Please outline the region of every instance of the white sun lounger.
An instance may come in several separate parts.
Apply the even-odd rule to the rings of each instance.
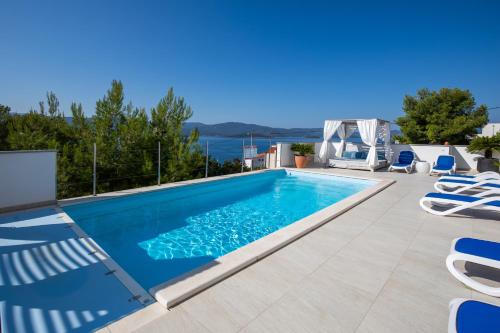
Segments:
[[[485,172],[484,172],[472,175],[456,174],[457,173],[446,175],[444,175],[440,178],[452,179],[469,180],[473,180],[478,181],[482,179],[500,180],[500,174],[496,172],[492,171],[487,171]]]
[[[472,238],[458,238],[453,240],[449,254],[446,260],[446,265],[451,274],[461,282],[473,289],[485,294],[495,297],[500,297],[500,287],[492,287],[479,282],[469,277],[462,272],[456,269],[454,263],[457,261],[463,261],[470,262],[498,269],[500,269],[500,243]]]
[[[497,192],[495,196],[483,197],[471,195],[450,194],[430,192],[426,194],[420,201],[420,206],[426,211],[435,215],[444,216],[467,209],[476,208],[490,210],[500,212],[500,196]],[[436,206],[446,207],[447,209],[443,211],[440,211],[433,208],[434,204]]]
[[[500,307],[493,304],[467,299],[455,298],[449,304],[450,312],[448,326],[448,333],[487,333],[500,332]]]
[[[444,193],[459,194],[466,191],[482,191],[476,195],[481,196],[492,194],[490,190],[496,191],[500,194],[500,180],[494,180],[484,179],[472,180],[464,178],[461,179],[442,177],[433,185],[437,192]]]

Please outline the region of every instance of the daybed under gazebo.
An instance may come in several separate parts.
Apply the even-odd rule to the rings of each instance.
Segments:
[[[330,167],[334,167],[352,169],[369,170],[373,171],[380,168],[387,166],[391,158],[390,139],[390,122],[382,119],[346,119],[342,120],[326,120],[324,127],[324,139],[319,154],[319,159]],[[345,151],[346,141],[356,130],[358,130],[364,146],[360,145],[360,149],[354,149],[349,151]],[[333,156],[329,151],[330,147],[329,141],[336,132],[341,140],[335,151]]]

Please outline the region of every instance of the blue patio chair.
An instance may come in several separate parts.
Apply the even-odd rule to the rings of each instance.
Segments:
[[[397,162],[392,163],[388,170],[389,172],[393,170],[404,170],[408,173],[411,173],[416,162],[415,155],[413,151],[400,151]]]
[[[500,332],[500,307],[492,304],[468,299],[461,299],[457,298],[452,300],[449,305],[450,311],[448,330],[449,333],[475,333],[479,332],[484,333]]]
[[[439,155],[430,172],[431,176],[433,174],[451,174],[455,173],[456,169],[456,166],[455,157],[451,155]]]
[[[500,287],[495,287],[487,285],[478,281],[474,280],[455,267],[455,261],[461,261],[470,262],[500,270],[500,243],[484,240],[472,238],[458,238],[453,240],[449,254],[446,260],[446,266],[452,275],[467,286],[482,293],[495,297],[500,297]]]
[[[434,193],[436,192],[427,193],[420,201],[420,206],[426,211],[435,215],[445,216],[467,209],[476,208],[500,212],[500,192],[495,190],[489,190],[489,194],[493,196],[484,197],[473,195],[447,194],[443,193]],[[445,210],[438,210],[433,206],[440,206],[446,208]]]

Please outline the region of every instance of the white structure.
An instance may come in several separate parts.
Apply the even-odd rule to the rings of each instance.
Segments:
[[[392,161],[392,157],[397,157],[401,150],[408,150],[412,151],[416,154],[417,162],[427,162],[432,165],[439,155],[451,155],[455,156],[458,171],[459,170],[475,170],[477,162],[474,159],[483,155],[475,154],[467,152],[465,145],[455,145],[451,146],[424,144],[391,144],[390,148],[392,156],[388,162]],[[276,155],[276,167],[290,167],[294,166],[294,155],[290,148],[292,143],[278,143]],[[320,159],[319,153],[322,142],[316,142],[314,160],[317,166],[324,166],[325,162]],[[345,151],[350,152],[358,152],[362,150],[364,144],[359,144],[347,142],[346,144]],[[328,142],[329,157],[333,157],[332,153],[337,151],[340,143],[338,142]],[[500,153],[495,152],[494,157],[500,158]]]
[[[257,156],[250,158],[245,158],[244,160],[245,166],[253,170],[254,169],[258,169],[266,167],[266,153],[261,153],[263,154],[258,154]]]
[[[243,150],[244,158],[246,159],[253,158],[257,156],[257,146],[255,145],[248,145],[250,146],[245,146],[243,147],[244,151]]]
[[[56,203],[56,186],[57,174],[56,161],[57,151],[48,150],[46,151],[6,151],[0,152],[0,211],[32,206],[38,206],[48,204]]]
[[[320,161],[327,162],[329,166],[342,168],[374,170],[386,166],[391,157],[390,140],[390,124],[388,121],[379,119],[346,119],[342,120],[326,120],[324,127],[324,135],[323,142],[320,147],[319,156]],[[346,141],[357,129],[362,141],[368,148],[368,152],[357,151],[358,154],[345,154],[344,152]],[[341,140],[335,148],[336,150],[333,155],[329,153],[331,146],[328,142],[336,132]],[[379,142],[383,142],[383,153],[380,158],[377,149]]]
[[[485,137],[490,137],[496,135],[500,130],[500,123],[487,123],[482,129],[482,133],[479,135]]]

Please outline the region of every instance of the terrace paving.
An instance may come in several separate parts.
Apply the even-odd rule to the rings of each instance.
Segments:
[[[64,220],[56,207],[50,207],[0,215],[0,331],[5,333],[14,332],[18,333],[29,332],[89,332],[143,307],[113,274],[105,274],[110,270],[102,263],[106,258],[92,251],[86,238],[80,238]]]
[[[426,213],[419,206],[418,201],[426,193],[432,190],[436,178],[425,175],[331,169],[322,172],[365,177],[389,178],[397,180],[395,184],[328,223],[291,244],[168,311],[156,303],[104,328],[102,332],[256,332],[440,332],[447,331],[449,300],[458,297],[468,297],[500,304],[500,300],[472,291],[453,278],[444,265],[453,238],[467,236],[500,241],[499,215],[473,212],[468,216],[440,217]],[[496,285],[500,279],[499,272],[470,267],[476,274],[490,277]]]
[[[126,301],[130,308],[122,301],[131,295],[112,275],[104,279],[97,273],[94,283],[83,284],[78,294],[65,296],[74,300],[73,306],[83,310],[108,309],[108,315],[84,328],[89,329],[138,309],[129,315],[103,328],[98,332],[371,332],[435,332],[447,330],[449,300],[456,297],[468,297],[500,304],[500,300],[472,291],[453,278],[444,265],[453,238],[467,236],[500,241],[499,214],[474,213],[468,216],[440,217],[423,212],[417,201],[426,193],[433,190],[432,185],[437,178],[425,175],[331,169],[310,169],[342,175],[396,179],[396,183],[357,206],[289,245],[169,310],[157,303],[146,306]],[[104,281],[114,288],[108,290],[106,295],[120,295],[121,308],[114,307],[115,298],[111,297],[91,298],[85,306],[80,303],[85,291],[107,288],[99,284]],[[470,272],[492,279],[491,283],[500,284],[499,271],[488,271],[475,266],[467,267]],[[63,239],[53,239],[42,232],[39,238],[47,242],[59,242],[76,237],[62,225],[57,225],[59,235],[63,235]],[[24,308],[30,309],[28,288],[24,299],[11,293],[0,309],[5,316],[5,304],[15,304],[22,299]],[[0,239],[2,256],[10,255],[12,263],[17,258],[5,252],[13,245]],[[30,219],[20,213],[12,221],[0,220],[0,227],[7,227],[8,223]],[[56,211],[49,212],[50,225],[58,223]],[[29,243],[14,245],[34,247],[41,244]],[[96,270],[105,268],[96,263],[89,266]],[[7,287],[3,286],[1,295],[4,300]],[[46,319],[54,312],[48,311]],[[43,291],[32,289],[41,295]],[[65,305],[61,309],[72,310]],[[49,310],[59,308],[54,305]]]

